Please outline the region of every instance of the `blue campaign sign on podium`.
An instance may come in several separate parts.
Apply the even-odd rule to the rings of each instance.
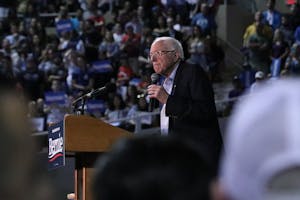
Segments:
[[[55,169],[61,167],[65,165],[65,154],[64,135],[64,125],[63,121],[60,122],[50,126],[48,130],[48,169],[50,170]]]

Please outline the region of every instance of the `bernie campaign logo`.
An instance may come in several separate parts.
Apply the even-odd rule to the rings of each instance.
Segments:
[[[59,133],[59,137],[55,139],[49,138],[49,151],[48,156],[49,160],[47,161],[51,162],[55,161],[58,158],[63,156],[63,138]],[[60,131],[60,127],[58,127],[54,129],[53,128],[52,133],[54,133]]]

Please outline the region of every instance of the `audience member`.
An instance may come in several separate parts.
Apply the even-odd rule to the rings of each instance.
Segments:
[[[140,71],[138,67],[138,60],[140,44],[140,35],[133,32],[133,28],[132,26],[128,26],[126,29],[126,33],[123,37],[122,39],[120,48],[125,57],[127,57],[129,65],[133,71],[135,75],[139,75],[140,73],[139,74]]]
[[[282,69],[286,59],[288,57],[289,53],[289,48],[288,43],[284,40],[283,35],[279,28],[274,31],[274,35],[271,50],[271,67],[270,69],[271,77],[279,77],[281,69]]]
[[[151,30],[150,32],[144,34],[142,40],[140,47],[139,57],[138,58],[139,64],[141,71],[141,76],[147,74],[147,73],[149,74],[153,73],[152,66],[150,61],[148,58],[148,57],[150,50],[151,45],[154,39],[154,35],[153,37]]]
[[[11,49],[13,49],[17,48],[17,47],[21,41],[25,40],[27,38],[24,35],[20,34],[18,25],[16,24],[10,24],[10,34],[5,37],[9,42]]]
[[[115,126],[120,126],[121,124],[121,122],[117,120],[126,117],[127,113],[126,105],[121,95],[116,93],[112,99],[108,101],[108,105],[104,115],[105,120]]]
[[[230,114],[239,97],[244,94],[245,90],[245,88],[243,84],[238,76],[234,76],[232,82],[232,84],[233,88],[229,91],[228,96],[229,102],[228,100],[227,106],[226,106],[224,115],[227,116]]]
[[[223,67],[224,67],[224,63],[225,53],[223,49],[217,42],[217,38],[215,37],[207,37],[205,40],[205,51],[207,59],[207,63],[209,67],[209,72],[208,74],[211,81],[221,81],[220,72]]]
[[[161,16],[158,16],[156,24],[154,28],[153,29],[153,34],[155,37],[159,37],[164,35],[165,32],[167,32],[166,20],[165,20],[164,16],[160,15]]]
[[[67,9],[68,8],[66,8],[62,6],[59,11],[59,15],[58,16],[55,20],[56,31],[59,38],[62,34],[63,33],[70,32],[74,29],[71,18]]]
[[[298,43],[299,45],[300,41],[300,26],[297,26],[295,31],[294,34],[294,39],[295,43]]]
[[[298,2],[295,3],[290,6],[289,19],[291,23],[292,29],[293,30],[295,30],[300,24],[300,3]]]
[[[257,24],[255,34],[251,35],[249,39],[247,47],[249,50],[249,63],[255,70],[259,70],[264,72],[265,74],[269,73],[270,60],[269,56],[270,52],[270,42],[267,37],[266,38],[263,31],[264,29],[264,25],[262,24]]]
[[[48,48],[46,48],[43,52],[42,57],[41,55],[40,60],[38,65],[38,69],[43,72],[44,72],[45,75],[49,74],[49,72],[53,70],[55,67],[54,58],[56,57],[55,53],[55,49],[50,47]]]
[[[300,197],[299,187],[300,183],[300,159],[299,155],[300,151],[299,122],[300,116],[298,111],[300,99],[300,93],[298,89],[300,85],[299,80],[279,80],[259,89],[257,92],[243,98],[237,106],[231,117],[226,134],[225,145],[222,162],[220,168],[219,182],[213,190],[215,200],[255,200],[278,199],[286,200],[299,199]]]
[[[100,157],[95,167],[96,170],[93,182],[92,191],[95,200],[117,200],[121,199],[126,200],[175,200],[185,200],[187,199],[192,200],[209,199],[208,189],[212,177],[212,173],[206,162],[204,153],[196,151],[193,146],[178,139],[166,137],[145,136],[143,137],[137,137],[130,139],[122,140],[114,146],[110,152]]]
[[[292,46],[292,45],[294,41],[294,30],[292,28],[290,20],[288,16],[286,15],[282,15],[281,20],[281,27],[280,25],[279,29],[282,33],[283,35],[284,41],[288,43],[289,47]]]
[[[281,23],[281,13],[275,9],[276,1],[277,0],[267,0],[267,10],[263,11],[262,16],[263,14],[263,22],[269,25],[275,30],[280,27]]]
[[[32,3],[27,3],[25,6],[25,10],[23,16],[23,20],[22,20],[24,24],[24,27],[23,27],[25,30],[29,28],[31,25],[31,23],[32,19],[37,18],[39,13],[38,14],[37,6]]]
[[[0,199],[21,200],[19,199],[30,200],[38,200],[43,199],[47,200],[56,199],[56,194],[53,185],[50,184],[49,179],[40,164],[36,159],[36,146],[29,130],[31,130],[26,117],[26,105],[21,101],[18,93],[10,87],[6,87],[6,83],[1,78],[0,101],[0,107],[1,117],[0,124],[1,128],[0,151],[1,153],[0,158],[4,161],[0,167],[0,174],[1,178],[0,183]]]
[[[183,40],[183,36],[181,32],[174,29],[174,18],[170,17],[169,16],[166,20],[167,28],[167,30],[165,34],[163,35],[165,36],[169,36],[174,38],[180,41],[184,42]]]
[[[123,32],[121,24],[117,23],[116,23],[113,28],[113,35],[114,41],[118,43],[120,46],[123,36],[124,38],[125,33]]]
[[[133,5],[132,7],[132,1],[125,1],[121,2],[123,3],[121,10],[120,8],[117,16],[117,22],[121,24],[122,27],[124,27],[126,23],[130,20],[130,12],[131,14],[133,7],[132,9]]]
[[[75,31],[77,31],[77,32],[80,36],[81,27],[80,27],[83,22],[83,13],[82,9],[77,9],[76,11],[76,15],[71,18],[72,25]]]
[[[109,31],[106,31],[105,36],[102,42],[100,43],[98,51],[103,54],[102,60],[107,59],[109,59],[113,66],[117,65],[118,61],[120,58],[120,46],[115,40],[114,42],[113,33]]]
[[[254,70],[250,64],[246,62],[242,66],[242,71],[240,72],[238,76],[244,89],[248,89],[255,80],[255,76],[256,70]]]
[[[258,89],[259,88],[263,86],[265,79],[265,74],[261,71],[257,71],[255,74],[255,82],[251,84],[250,91],[251,93],[257,91]]]
[[[143,22],[138,19],[138,16],[136,11],[132,12],[130,15],[131,19],[125,24],[125,30],[126,30],[128,26],[132,26],[133,28],[133,32],[136,34],[140,35],[142,34],[143,26],[144,28]]]
[[[300,74],[300,45],[296,43],[292,46],[291,51],[289,56],[286,60],[285,64],[284,69],[287,70],[290,75],[295,76],[299,76]]]
[[[3,56],[8,56],[10,57],[12,53],[13,49],[12,51],[9,41],[9,40],[4,38],[3,40],[2,38],[1,45],[1,52],[5,55]]]
[[[86,61],[89,63],[93,61],[97,60],[98,56],[98,49],[99,45],[102,40],[102,37],[97,30],[91,20],[84,20],[83,25],[83,30],[81,35],[80,36],[83,41],[84,41],[85,45],[85,53]]]
[[[262,26],[262,30],[261,30],[263,35],[269,40],[271,40],[273,36],[273,32],[271,27],[265,24],[263,24],[263,16],[261,12],[259,11],[257,11],[254,15],[254,22],[246,28],[246,29],[243,35],[243,46],[246,47],[248,46],[250,36],[254,35],[258,26]]]
[[[76,65],[77,69],[72,73],[72,84],[71,91],[72,89],[72,94],[76,97],[80,96],[89,91],[93,88],[94,81],[93,76],[90,70],[90,66],[86,63],[85,58],[82,56],[78,56],[76,60]]]
[[[38,60],[41,56],[44,49],[45,48],[43,43],[39,36],[39,35],[34,33],[30,39],[31,41],[32,46],[31,47],[33,57]]]
[[[15,78],[12,66],[12,62],[10,57],[8,56],[4,56],[3,52],[0,51],[0,76],[2,77],[6,77],[8,80],[15,81]]]
[[[45,81],[43,72],[39,71],[36,62],[33,58],[28,58],[26,61],[26,67],[24,71],[20,73],[18,77],[18,81],[22,86],[24,90],[26,96],[31,100],[36,100],[43,97],[44,89],[44,85]]]
[[[201,11],[193,16],[192,18],[191,25],[195,25],[200,26],[205,36],[210,35],[214,37],[216,34],[217,24],[216,24],[214,16],[209,12],[209,7],[206,3],[202,3],[201,6]]]

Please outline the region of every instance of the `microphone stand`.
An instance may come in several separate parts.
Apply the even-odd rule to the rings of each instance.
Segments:
[[[83,95],[73,101],[72,103],[73,109],[73,113],[76,113],[78,115],[84,115],[84,109],[87,97],[86,95]],[[81,102],[81,108],[78,108],[78,102]]]
[[[73,112],[79,115],[84,115],[84,107],[87,99],[95,96],[99,93],[103,92],[107,92],[107,90],[111,90],[112,89],[112,85],[110,84],[106,84],[104,87],[100,88],[97,89],[90,92],[86,94],[84,94],[76,99],[72,102],[73,110]],[[77,108],[78,101],[79,102],[81,102],[81,109]]]

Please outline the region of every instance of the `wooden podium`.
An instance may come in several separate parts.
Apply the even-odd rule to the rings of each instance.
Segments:
[[[76,200],[91,200],[92,198],[90,189],[92,173],[93,173],[93,166],[96,160],[102,152],[108,152],[114,142],[123,137],[129,137],[134,135],[129,132],[119,128],[110,125],[98,119],[93,118],[88,116],[80,115],[66,115],[64,121],[64,126],[65,130],[64,134],[65,140],[65,148],[66,154],[71,153],[75,154],[75,170],[74,174],[75,182],[75,192]]]

